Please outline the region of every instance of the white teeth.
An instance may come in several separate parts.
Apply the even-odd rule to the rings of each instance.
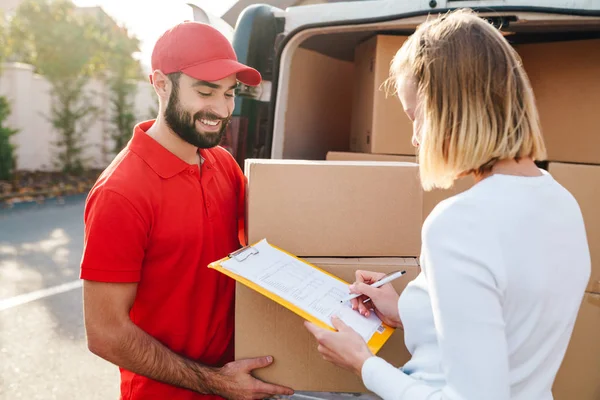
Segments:
[[[219,122],[219,121],[208,120],[206,119],[201,119],[201,122],[206,125],[212,126],[216,126]]]

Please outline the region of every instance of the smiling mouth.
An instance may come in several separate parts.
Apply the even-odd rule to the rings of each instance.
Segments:
[[[222,121],[217,120],[201,119],[200,118],[200,122],[205,125],[215,127]]]

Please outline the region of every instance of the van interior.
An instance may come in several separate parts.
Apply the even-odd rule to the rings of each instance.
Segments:
[[[350,137],[356,83],[355,52],[356,47],[376,35],[409,35],[428,17],[423,16],[369,25],[337,26],[309,29],[300,32],[290,39],[282,53],[273,126],[271,158],[323,160],[328,151],[349,151]],[[480,13],[485,17],[491,18],[522,57],[524,65],[534,88],[543,130],[565,128],[577,132],[573,124],[590,124],[589,115],[599,113],[598,95],[590,94],[589,83],[581,80],[594,76],[595,91],[600,92],[600,18],[559,14],[541,14],[528,12],[502,15]],[[569,93],[556,93],[545,83],[563,79],[579,80]],[[403,113],[400,101],[396,112]],[[573,118],[564,118],[571,111]],[[579,87],[587,89],[582,92]]]

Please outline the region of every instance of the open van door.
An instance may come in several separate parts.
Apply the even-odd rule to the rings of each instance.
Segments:
[[[277,19],[275,15],[280,9],[267,5],[256,5],[246,8],[240,15],[235,30],[224,20],[207,12],[202,8],[190,3],[193,10],[195,21],[206,23],[211,25],[220,31],[231,41],[239,61],[256,69],[261,73],[263,81],[258,87],[241,86],[236,93],[235,106],[230,123],[220,145],[231,153],[242,168],[246,158],[262,158],[269,155],[265,145],[271,94],[271,82],[273,78],[273,59],[276,37],[283,29],[282,19]]]
[[[270,108],[271,90],[271,83],[273,79],[273,60],[276,37],[283,29],[283,21],[274,15],[282,10],[266,5],[255,5],[245,9],[240,16],[236,25],[233,35],[232,43],[239,61],[256,69],[261,73],[262,81],[260,85],[256,87],[241,85],[236,93],[235,106],[230,123],[225,134],[221,145],[231,153],[242,169],[246,158],[262,158],[270,156],[268,152],[270,147],[266,144]]]

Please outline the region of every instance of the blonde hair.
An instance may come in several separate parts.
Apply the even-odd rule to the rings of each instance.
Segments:
[[[504,159],[519,159],[529,157],[535,160],[546,159],[546,151],[540,128],[533,92],[519,56],[499,31],[472,11],[463,9],[442,15],[421,25],[396,54],[391,64],[389,84],[396,90],[401,79],[414,79],[421,104],[423,123],[419,149],[420,179],[425,190],[450,187],[458,176],[468,174],[481,175],[491,170],[497,161]]]

